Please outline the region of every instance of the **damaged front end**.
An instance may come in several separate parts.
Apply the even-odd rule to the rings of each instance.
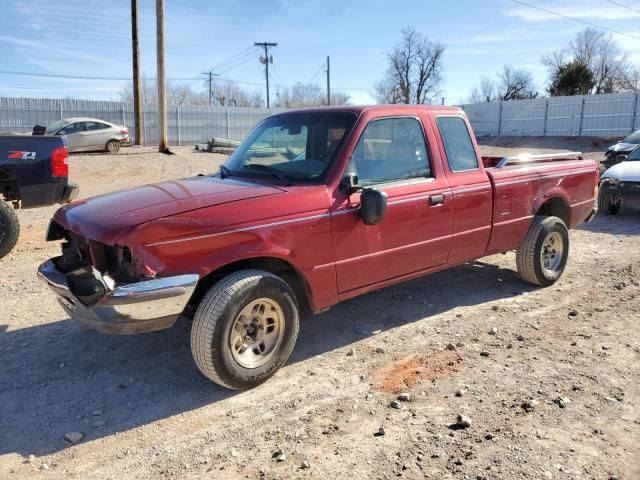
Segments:
[[[112,246],[89,239],[65,229],[53,220],[47,233],[47,240],[63,240],[62,255],[48,260],[39,267],[38,274],[56,295],[61,306],[71,317],[95,330],[112,334],[135,334],[163,329],[172,326],[186,307],[199,279],[199,274],[188,274],[158,278],[150,276],[152,272],[142,265],[137,264],[129,248],[116,245]]]

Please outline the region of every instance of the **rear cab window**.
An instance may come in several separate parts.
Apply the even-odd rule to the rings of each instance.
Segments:
[[[479,169],[479,162],[466,123],[461,117],[453,116],[438,116],[436,121],[443,143],[448,163],[452,172],[462,172]]]
[[[432,177],[428,151],[421,122],[413,117],[378,118],[369,122],[360,138],[352,156],[348,172],[357,174],[359,184],[366,185],[403,181]]]

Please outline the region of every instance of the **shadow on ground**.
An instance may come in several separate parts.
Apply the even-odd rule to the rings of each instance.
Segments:
[[[636,235],[640,234],[640,210],[625,208],[621,208],[617,215],[606,215],[599,211],[596,216],[591,222],[580,224],[576,229],[597,233],[608,233],[621,238],[620,235]]]
[[[0,325],[0,351],[2,367],[0,374],[0,455],[11,452],[40,455],[56,452],[65,447],[64,433],[78,431],[85,433],[85,441],[108,436],[229,398],[236,394],[207,381],[197,370],[192,360],[189,346],[190,322],[185,319],[169,330],[144,335],[124,337],[108,336],[85,329],[71,320],[63,320],[14,331],[7,331],[7,325]],[[392,329],[464,305],[476,305],[502,298],[518,295],[531,289],[519,280],[515,272],[484,263],[476,262],[348,301],[321,315],[307,317],[303,322],[297,345],[290,362],[299,362],[350,344],[377,332]]]

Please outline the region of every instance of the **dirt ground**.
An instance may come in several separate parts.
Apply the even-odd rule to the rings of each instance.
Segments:
[[[553,286],[542,290],[522,283],[515,272],[515,254],[500,255],[348,301],[320,315],[305,317],[291,361],[267,383],[249,392],[230,392],[206,380],[195,368],[189,348],[189,321],[182,321],[170,330],[133,337],[106,336],[86,329],[67,318],[35,274],[38,264],[57,253],[60,245],[41,240],[55,207],[19,212],[24,232],[15,251],[0,261],[0,478],[144,478],[282,479],[287,478],[626,479],[640,479],[640,213],[622,210],[618,216],[601,216],[571,232],[571,251],[564,277]],[[159,155],[151,149],[126,148],[118,155],[72,155],[71,172],[84,197],[162,179],[211,172],[225,157],[184,148],[172,156]],[[583,150],[600,160],[606,144],[593,139],[482,139],[486,155],[502,155],[520,151]],[[64,439],[70,432],[83,434],[75,444]],[[471,423],[465,428],[455,425],[458,414]]]

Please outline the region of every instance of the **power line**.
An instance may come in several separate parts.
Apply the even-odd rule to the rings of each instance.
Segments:
[[[70,79],[87,80],[103,80],[126,81],[132,80],[132,77],[111,77],[91,76],[75,75],[59,74],[41,73],[17,71],[0,70],[0,74],[34,77],[36,77]],[[200,79],[200,77],[171,77],[166,80],[181,81],[191,81]],[[149,80],[153,80],[153,78],[146,78]]]
[[[606,0],[610,3],[621,7],[629,10],[636,13],[640,14],[640,10],[634,8],[612,0]]]
[[[235,58],[235,59],[229,61],[219,65],[218,65],[212,68],[215,70],[225,69],[229,67],[230,67],[239,62],[241,62],[247,59],[254,59],[257,52],[253,51],[249,51],[244,54]]]
[[[229,63],[231,63],[238,59],[238,58],[243,57],[253,52],[255,46],[249,46],[243,50],[215,64],[211,67],[211,71],[222,67]]]
[[[132,77],[109,77],[91,76],[69,75],[41,73],[3,70],[0,70],[0,74],[32,77],[55,78],[68,79],[91,80],[122,81],[131,81]],[[219,76],[217,79],[245,85],[260,86],[264,86],[264,82],[243,81],[227,77]],[[184,81],[192,83],[199,80],[201,81],[206,80],[201,76],[194,76],[192,77],[167,77],[167,81]],[[342,87],[344,88],[334,87],[338,91],[369,91],[370,87]],[[277,86],[284,88],[291,88],[291,86],[278,82]],[[155,80],[155,78],[146,78],[143,80]],[[270,77],[274,77],[270,69]],[[279,80],[276,76],[274,79],[277,81]],[[36,88],[34,89],[42,90],[42,88]]]
[[[518,0],[508,0],[517,4],[528,7],[553,15],[557,16],[580,23],[593,27],[597,29],[608,31],[614,33],[631,38],[636,40],[640,40],[640,37],[629,34],[616,30],[573,17],[553,11],[540,7]]]
[[[254,56],[252,54],[250,57],[246,58],[239,62],[224,68],[219,72],[222,74],[227,73],[227,72],[254,60]]]
[[[324,62],[317,71],[307,82],[307,84],[308,84],[312,83],[315,78],[326,68],[326,64]]]

